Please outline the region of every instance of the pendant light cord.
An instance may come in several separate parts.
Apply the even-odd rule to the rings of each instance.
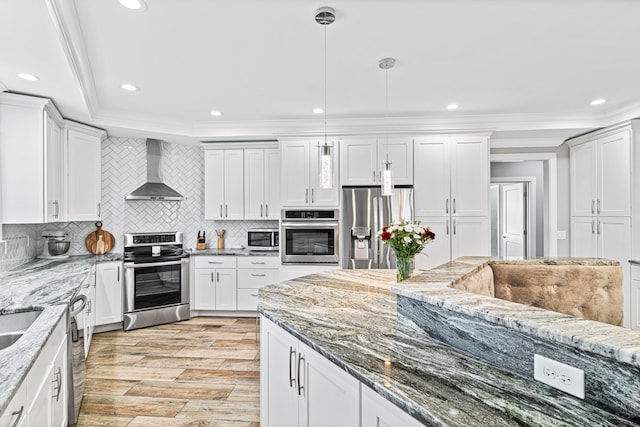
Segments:
[[[324,105],[324,124],[325,148],[327,145],[327,25],[323,25],[324,29]]]

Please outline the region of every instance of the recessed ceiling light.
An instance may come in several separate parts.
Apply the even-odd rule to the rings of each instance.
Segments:
[[[18,76],[19,78],[30,81],[36,81],[40,80],[39,77],[29,73],[19,73]]]
[[[215,117],[218,117],[222,115],[223,114],[219,111],[217,110],[213,110],[209,112],[211,113],[210,114]]]
[[[131,92],[140,90],[139,89],[139,88],[134,85],[125,83],[121,85],[121,88],[127,91],[131,91]]]
[[[144,0],[118,0],[119,3],[126,8],[127,8],[134,11],[143,11],[147,9],[147,6]]]
[[[459,105],[454,103],[447,105],[447,110],[455,110],[459,108]]]
[[[600,99],[595,99],[589,103],[593,106],[601,105],[605,103],[606,103],[606,99],[602,98],[598,98]]]
[[[313,111],[314,114],[321,114],[325,111],[322,108],[318,107],[316,108],[314,108]]]

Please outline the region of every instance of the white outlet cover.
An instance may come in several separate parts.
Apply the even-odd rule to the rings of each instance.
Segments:
[[[558,230],[557,233],[557,239],[561,240],[565,240],[567,237],[567,235],[566,230]]]
[[[584,400],[585,395],[584,390],[584,371],[569,365],[535,354],[534,355],[534,378],[539,381]]]

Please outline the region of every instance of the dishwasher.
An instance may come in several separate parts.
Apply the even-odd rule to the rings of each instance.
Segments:
[[[76,424],[82,400],[86,378],[86,371],[84,341],[83,335],[79,333],[78,327],[77,316],[83,315],[87,300],[86,295],[78,295],[72,300],[67,313],[67,341],[68,347],[67,351],[68,395],[68,425]]]

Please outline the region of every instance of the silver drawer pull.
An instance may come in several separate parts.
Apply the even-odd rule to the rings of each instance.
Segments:
[[[215,261],[216,262],[210,261],[207,263],[212,264],[223,264],[223,262]]]
[[[265,277],[266,275],[267,274],[262,274],[252,273],[251,276],[258,277]]]
[[[258,294],[251,294],[252,297],[258,297]]]
[[[254,261],[253,261],[250,263],[256,265],[262,265],[267,263],[263,261],[260,262]]]

